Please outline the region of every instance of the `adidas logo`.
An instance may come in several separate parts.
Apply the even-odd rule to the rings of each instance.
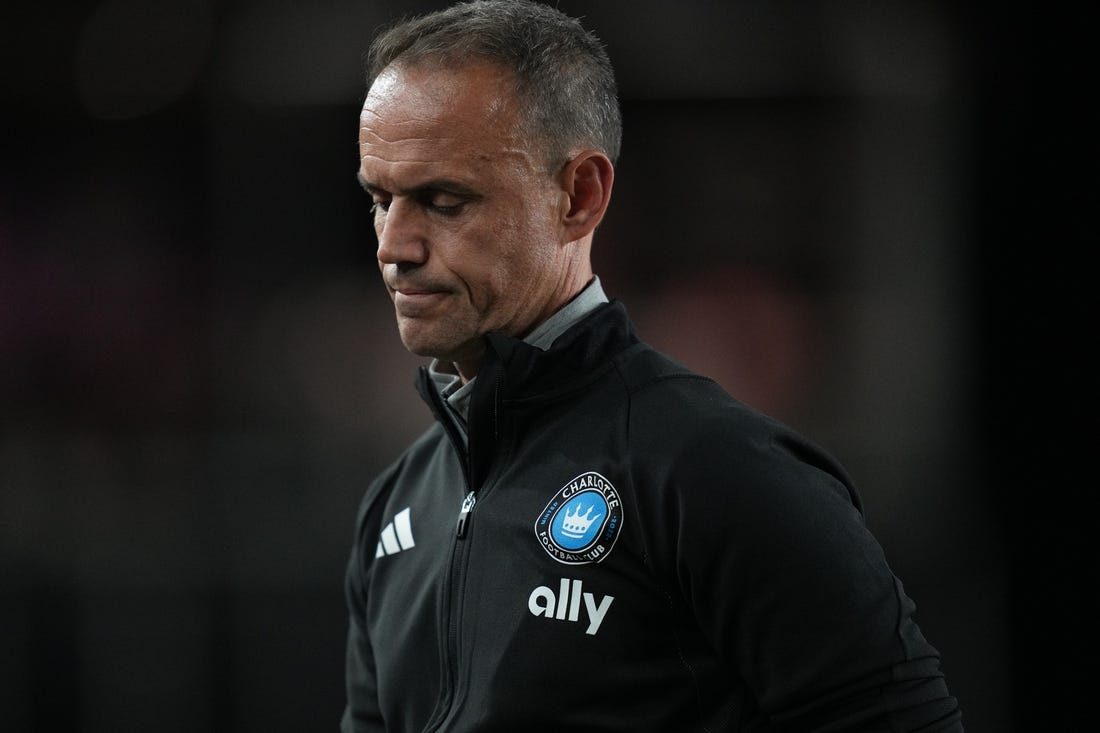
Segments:
[[[582,581],[562,578],[557,596],[549,586],[540,586],[533,590],[528,599],[529,610],[533,615],[573,622],[579,621],[582,599],[589,622],[585,633],[589,635],[596,634],[614,598],[605,594],[597,606],[594,593],[583,592]]]
[[[392,521],[384,526],[381,532],[375,555],[376,558],[388,555],[392,555],[415,546],[415,542],[412,534],[410,518],[410,508],[406,507],[396,515]]]

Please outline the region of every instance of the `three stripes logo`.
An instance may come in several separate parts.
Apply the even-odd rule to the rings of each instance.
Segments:
[[[415,546],[410,519],[410,508],[407,507],[395,515],[394,519],[382,528],[377,546],[375,558],[387,555],[392,555]]]

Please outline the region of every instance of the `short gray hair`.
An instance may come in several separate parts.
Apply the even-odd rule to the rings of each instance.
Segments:
[[[549,6],[527,0],[476,0],[459,3],[439,11],[403,20],[381,32],[372,42],[367,55],[368,88],[385,68],[393,63],[411,66],[424,61],[459,64],[481,59],[498,64],[513,75],[526,129],[538,140],[549,165],[554,169],[566,161],[570,151],[578,147],[595,147],[615,162],[621,146],[622,124],[613,69],[603,44],[577,20]]]

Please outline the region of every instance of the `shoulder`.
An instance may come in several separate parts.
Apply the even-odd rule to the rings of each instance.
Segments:
[[[369,518],[379,507],[384,506],[395,487],[408,475],[431,461],[446,444],[447,439],[443,429],[438,422],[434,422],[404,450],[401,455],[378,473],[368,486],[359,505],[356,524],[360,531],[369,522]]]
[[[711,378],[695,373],[672,358],[643,344],[624,353],[619,363],[619,370],[630,398],[635,425],[639,427],[649,426],[668,437],[673,433],[695,440],[707,436],[741,440],[755,439],[791,432],[788,427],[731,396],[725,389]]]
[[[630,395],[630,430],[632,447],[650,475],[665,474],[682,482],[724,487],[724,491],[778,500],[823,491],[859,508],[859,498],[844,468],[829,452],[790,426],[734,398],[713,380],[695,373],[669,357],[646,346],[624,359],[620,368]]]

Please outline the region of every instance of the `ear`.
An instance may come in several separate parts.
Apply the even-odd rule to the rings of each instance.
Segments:
[[[563,219],[569,241],[577,241],[591,234],[602,219],[609,203],[614,177],[614,166],[605,154],[595,150],[586,150],[574,156],[562,170],[562,187],[568,198],[568,207]]]

